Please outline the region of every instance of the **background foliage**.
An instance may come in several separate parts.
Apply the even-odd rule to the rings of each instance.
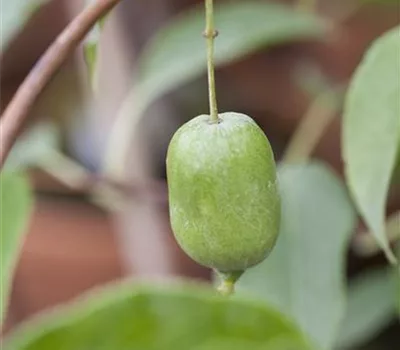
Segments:
[[[369,49],[354,75],[346,93],[343,117],[343,156],[345,160],[346,182],[342,181],[326,164],[309,161],[291,164],[280,164],[279,177],[283,206],[281,232],[277,245],[270,258],[245,273],[239,281],[237,295],[231,299],[220,298],[209,287],[179,282],[168,288],[130,284],[115,285],[103,291],[95,291],[73,303],[29,322],[5,340],[6,349],[141,349],[192,349],[196,350],[247,349],[284,350],[354,348],[377,334],[399,314],[398,266],[367,271],[346,285],[345,273],[349,244],[356,228],[357,209],[393,266],[397,260],[391,249],[385,226],[387,197],[398,178],[394,170],[399,163],[400,135],[400,79],[399,74],[400,27],[396,27],[377,39]],[[137,135],[138,122],[150,105],[164,95],[202,75],[205,70],[205,43],[199,34],[203,27],[203,8],[194,8],[172,20],[158,31],[145,45],[137,68],[139,77],[122,106],[109,144],[104,166],[110,176],[119,175],[125,158],[129,141]],[[301,12],[292,7],[266,2],[245,1],[222,4],[216,7],[216,20],[220,34],[216,48],[216,63],[220,66],[239,61],[259,50],[301,41],[322,41],[332,25],[330,21],[313,13]],[[1,318],[6,313],[12,277],[33,203],[32,195],[26,179],[14,173],[1,173]],[[45,127],[36,129],[17,145],[8,164],[9,169],[22,169],[31,164],[47,164],[56,158],[54,151],[59,145],[57,132]],[[43,2],[2,1],[2,51],[23,27]],[[97,41],[100,37],[96,31],[86,42],[86,51],[92,80],[98,61]]]

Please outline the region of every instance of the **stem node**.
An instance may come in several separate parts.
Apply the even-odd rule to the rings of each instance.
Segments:
[[[218,30],[215,29],[211,31],[208,31],[207,29],[203,31],[203,36],[208,39],[211,38],[216,38],[219,34]]]

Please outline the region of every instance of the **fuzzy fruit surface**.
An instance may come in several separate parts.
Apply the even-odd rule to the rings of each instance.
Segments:
[[[219,114],[220,123],[210,123],[210,115],[201,115],[184,124],[174,135],[169,145],[167,157],[167,176],[169,192],[170,220],[175,237],[181,247],[192,259],[205,266],[213,268],[221,272],[241,271],[264,260],[274,246],[278,234],[280,218],[280,202],[274,157],[268,140],[263,132],[251,118],[243,114],[229,112]]]

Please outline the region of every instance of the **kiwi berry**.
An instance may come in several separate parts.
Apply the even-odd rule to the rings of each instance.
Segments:
[[[280,201],[273,153],[268,139],[252,118],[243,114],[230,112],[218,114],[218,123],[211,122],[209,115],[201,115],[184,124],[174,135],[169,145],[167,157],[167,174],[171,224],[176,239],[183,250],[193,259],[199,263],[223,273],[242,271],[263,261],[273,248],[278,235],[280,219]]]

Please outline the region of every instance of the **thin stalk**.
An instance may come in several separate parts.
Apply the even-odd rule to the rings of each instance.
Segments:
[[[214,25],[214,21],[213,0],[205,0],[206,20],[206,27],[204,33],[204,37],[206,38],[207,50],[207,65],[208,79],[209,101],[210,112],[211,122],[216,123],[218,122],[218,112],[216,94],[215,84],[214,61],[214,40],[218,33],[215,29]]]

